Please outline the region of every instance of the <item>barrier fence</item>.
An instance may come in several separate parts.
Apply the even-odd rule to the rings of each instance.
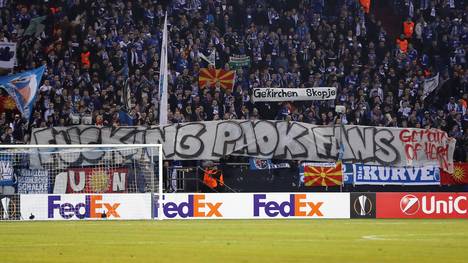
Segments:
[[[165,193],[160,200],[157,194],[146,193],[128,194],[64,194],[4,195],[0,196],[0,219],[7,220],[121,220],[144,219],[266,219],[299,218],[321,219],[332,218],[468,218],[468,193],[410,192],[367,192],[363,193],[204,193]]]

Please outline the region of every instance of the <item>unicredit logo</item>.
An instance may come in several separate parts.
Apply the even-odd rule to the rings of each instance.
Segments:
[[[437,214],[462,214],[462,215],[467,213],[466,205],[467,197],[465,196],[449,196],[445,198],[438,198],[435,195],[431,196],[427,196],[425,195],[420,198],[413,195],[406,195],[400,199],[400,207],[402,212],[407,215],[413,215],[417,213],[421,207],[421,212],[426,215]]]
[[[413,215],[415,214],[419,211],[420,205],[419,199],[416,196],[412,195],[405,195],[400,201],[400,208],[403,213],[407,215]]]

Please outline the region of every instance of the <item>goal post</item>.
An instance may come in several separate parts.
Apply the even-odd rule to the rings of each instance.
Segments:
[[[146,194],[151,197],[151,209],[151,217],[156,214],[153,207],[154,196],[163,196],[163,156],[161,144],[90,144],[78,145],[58,144],[56,145],[0,145],[0,200],[0,219],[11,219],[19,213],[18,209],[20,203],[12,201],[27,195],[39,199],[38,195],[62,195],[68,198],[67,194],[80,194],[86,196],[97,194],[114,198],[119,195],[125,198],[130,198],[139,194]]]

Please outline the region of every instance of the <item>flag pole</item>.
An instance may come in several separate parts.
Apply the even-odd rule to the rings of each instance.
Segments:
[[[167,10],[165,16],[163,30],[163,35],[161,49],[160,65],[159,86],[159,125],[165,125],[168,121],[167,117],[168,107],[168,78],[167,80],[168,71],[167,60],[168,62],[167,47],[168,36],[167,27]],[[162,169],[159,170],[158,187],[158,200],[157,198],[158,206],[158,216],[161,221],[163,217],[162,209],[163,203],[163,189],[162,174]],[[163,158],[162,155],[162,148],[159,148],[159,167],[162,167]],[[151,188],[151,198],[152,202],[154,202],[154,181]]]
[[[168,82],[167,77],[168,73],[167,62],[168,58],[167,57],[167,43],[168,39],[167,26],[167,10],[166,12],[164,21],[163,32],[163,36],[161,48],[160,74],[159,79],[159,124],[162,125],[167,124],[168,120],[167,121],[168,101]]]

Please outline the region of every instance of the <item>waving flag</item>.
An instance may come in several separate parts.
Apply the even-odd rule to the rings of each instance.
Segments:
[[[304,186],[338,186],[342,184],[343,178],[342,165],[341,161],[336,163],[303,163],[300,168],[301,182]]]
[[[128,78],[127,78],[124,83],[123,87],[121,100],[123,107],[125,111],[130,112],[132,108],[131,105],[131,91]]]
[[[208,57],[206,56],[201,52],[198,54],[200,58],[206,61],[209,65],[213,65],[215,67],[216,58],[215,54],[215,50],[214,48]]]
[[[425,99],[433,91],[439,86],[439,74],[438,72],[436,76],[426,79],[425,78],[423,89],[424,89],[422,99]]]
[[[234,84],[235,80],[235,70],[230,70],[228,71],[223,69],[205,68],[201,68],[199,74],[199,88],[210,87],[215,87],[215,84],[219,82],[222,89],[233,89]]]
[[[121,100],[122,100],[122,105],[123,105],[119,112],[119,124],[122,126],[126,125],[131,126],[133,125],[133,119],[131,115],[130,117],[130,113],[132,109],[131,104],[131,92],[128,79],[126,79],[124,83]]]
[[[34,36],[38,37],[43,32],[45,28],[44,21],[46,20],[47,16],[40,16],[42,17],[38,17],[31,19],[29,24],[23,34],[26,36]]]
[[[166,12],[163,31],[163,37],[161,49],[160,73],[159,80],[159,96],[160,100],[159,113],[159,124],[162,125],[167,124],[168,120],[167,112],[168,110],[168,81],[167,77],[168,71],[167,43],[168,34],[167,29],[167,14]]]
[[[32,112],[32,108],[34,104],[38,90],[39,85],[43,74],[45,70],[45,66],[42,66],[36,69],[12,75],[0,77],[0,87],[6,90],[8,94],[12,97],[15,102],[17,107],[24,117],[29,119]]]
[[[441,169],[440,171],[441,173],[441,185],[459,185],[468,184],[468,163],[454,163],[454,171],[452,174],[448,173]]]

